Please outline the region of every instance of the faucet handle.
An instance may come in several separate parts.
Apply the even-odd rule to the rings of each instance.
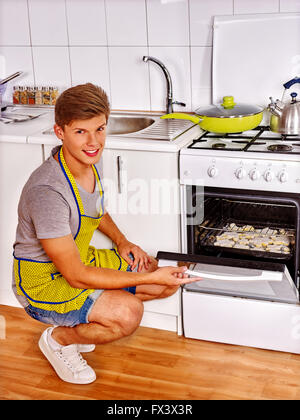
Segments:
[[[185,103],[176,101],[173,101],[172,104],[175,105],[179,105],[183,107],[187,106],[186,105]]]

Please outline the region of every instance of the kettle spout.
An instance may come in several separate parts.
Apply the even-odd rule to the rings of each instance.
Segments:
[[[280,103],[282,102],[278,100],[277,99],[275,103],[272,97],[270,97],[271,102],[268,106],[268,110],[274,115],[278,117],[280,117],[282,116],[282,112],[283,110],[284,104]]]

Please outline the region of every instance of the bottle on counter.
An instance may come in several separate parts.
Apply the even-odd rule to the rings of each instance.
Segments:
[[[55,105],[56,103],[57,98],[59,94],[58,88],[56,87],[51,87],[48,89],[50,89],[51,105]]]
[[[14,86],[13,89],[13,103],[15,104],[19,104],[20,102],[20,90],[19,86]]]
[[[34,105],[35,103],[35,92],[33,87],[28,87],[26,88],[27,92],[27,103],[30,105]]]
[[[43,103],[43,97],[42,88],[37,86],[35,86],[35,104],[38,105],[42,105]]]
[[[45,86],[43,88],[42,86],[43,100],[43,104],[46,105],[51,105],[51,99],[49,87]]]
[[[28,103],[27,95],[27,91],[26,88],[21,86],[19,90],[20,90],[20,104],[24,104],[24,105]]]
[[[28,87],[20,86],[13,86],[13,104],[32,105],[46,105],[48,106],[57,104],[55,103],[59,95],[59,91],[57,87],[41,86],[43,87],[33,86],[26,86]]]

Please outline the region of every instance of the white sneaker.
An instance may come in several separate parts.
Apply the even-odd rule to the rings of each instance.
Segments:
[[[96,380],[96,375],[94,371],[82,357],[78,350],[77,344],[63,346],[55,351],[51,348],[48,342],[48,334],[52,333],[53,328],[50,327],[44,331],[39,340],[39,348],[50,363],[60,378],[65,381],[76,384],[88,384]]]
[[[96,346],[93,344],[77,344],[78,351],[81,353],[87,353],[92,352],[94,351]]]

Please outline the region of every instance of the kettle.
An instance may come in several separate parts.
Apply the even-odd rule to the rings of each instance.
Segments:
[[[290,95],[292,99],[286,104],[279,100],[273,101],[272,97],[270,97],[271,102],[268,107],[269,111],[271,112],[270,127],[271,131],[287,135],[300,135],[300,101],[297,101],[297,93],[293,91]],[[283,85],[285,89],[289,89],[293,85],[300,82],[300,78],[294,78],[288,82]]]

